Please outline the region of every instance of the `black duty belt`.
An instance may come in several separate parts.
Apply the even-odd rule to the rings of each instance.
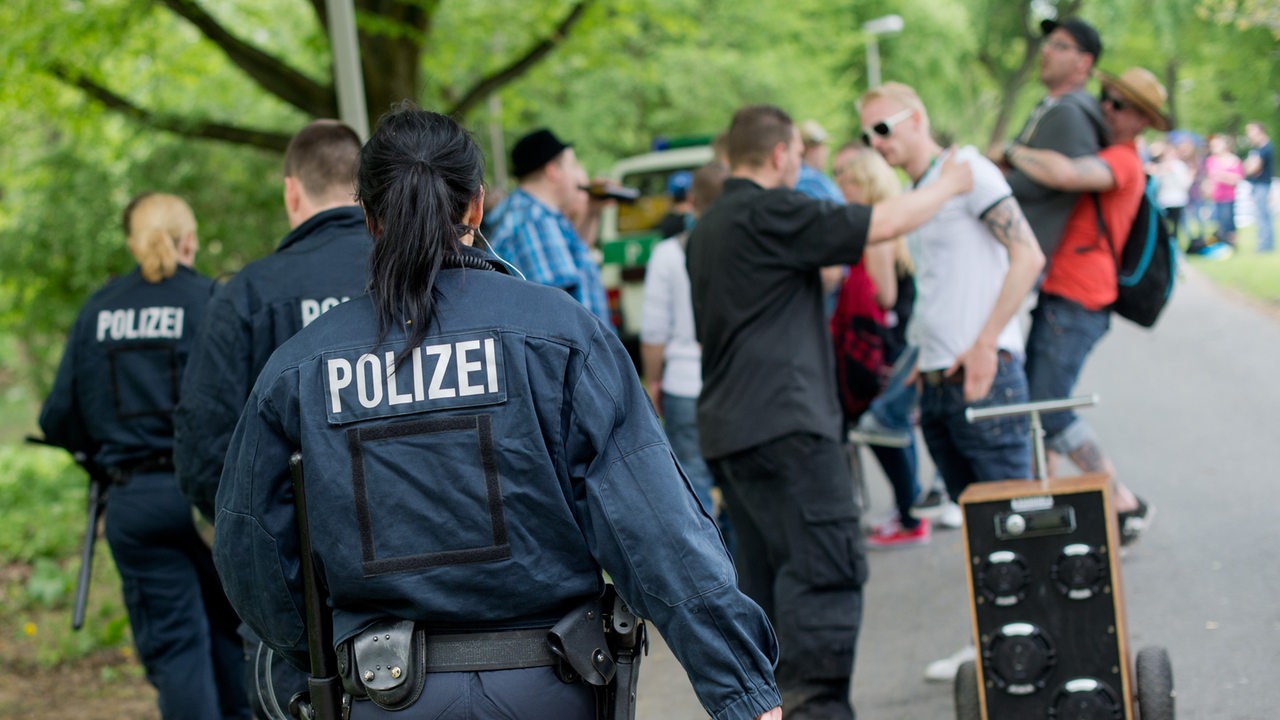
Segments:
[[[116,484],[124,483],[130,477],[138,474],[158,472],[174,472],[174,464],[172,454],[155,455],[123,462],[108,469],[108,474]]]
[[[550,650],[547,640],[547,628],[535,629],[439,635],[426,635],[426,672],[475,672],[495,670],[527,668],[555,665],[556,661]]]

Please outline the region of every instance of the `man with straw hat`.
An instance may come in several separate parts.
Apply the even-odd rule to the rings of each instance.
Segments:
[[[1102,109],[1114,143],[1092,156],[1070,158],[1055,152],[1013,144],[1006,153],[1011,165],[1043,185],[1081,193],[1064,230],[1061,243],[1053,254],[1042,285],[1027,344],[1026,368],[1032,401],[1070,396],[1088,353],[1109,328],[1110,306],[1117,297],[1116,259],[1121,252],[1145,187],[1145,175],[1135,140],[1148,127],[1167,132],[1171,124],[1164,110],[1168,93],[1151,71],[1134,66],[1115,76],[1100,73]],[[1072,412],[1046,414],[1044,424],[1047,447],[1058,454],[1067,455],[1077,467],[1086,472],[1105,472],[1115,478],[1115,469],[1089,426]],[[1148,523],[1153,510],[1125,486],[1116,481],[1115,498],[1123,544],[1135,540]],[[1099,223],[1099,213],[1106,223],[1105,235]]]

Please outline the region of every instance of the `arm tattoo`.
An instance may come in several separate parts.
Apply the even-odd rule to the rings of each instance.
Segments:
[[[1035,237],[1016,200],[1012,197],[1007,197],[989,209],[982,217],[984,223],[998,241],[1007,248],[1011,248],[1014,244],[1037,245]]]
[[[1082,184],[1086,184],[1092,191],[1099,192],[1113,189],[1116,184],[1109,165],[1096,155],[1081,156],[1072,160],[1073,168]]]

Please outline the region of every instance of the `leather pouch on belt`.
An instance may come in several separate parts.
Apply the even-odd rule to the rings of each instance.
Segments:
[[[600,601],[594,600],[582,605],[556,623],[548,632],[548,643],[552,652],[562,660],[561,675],[566,682],[572,682],[575,678],[565,676],[570,669],[587,683],[596,686],[604,686],[612,680],[616,671],[616,665],[607,645],[601,616]]]
[[[420,696],[425,682],[425,632],[415,629],[412,621],[380,621],[353,638],[354,674],[371,700],[380,707],[389,710],[400,710],[416,702]]]

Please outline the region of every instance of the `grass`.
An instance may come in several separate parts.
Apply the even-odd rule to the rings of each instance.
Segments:
[[[1256,252],[1256,230],[1253,226],[1239,229],[1237,236],[1238,251],[1229,258],[1222,260],[1210,260],[1193,256],[1188,256],[1188,261],[1205,275],[1218,284],[1231,288],[1249,297],[1267,304],[1280,307],[1280,250],[1261,254]]]

